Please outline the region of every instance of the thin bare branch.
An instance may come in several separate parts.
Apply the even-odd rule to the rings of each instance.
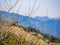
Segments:
[[[20,23],[21,23],[27,19],[31,14],[35,13],[40,6],[40,5],[34,10],[35,5],[36,1],[36,0],[35,1],[34,3],[31,11],[26,18],[23,19]]]
[[[30,11],[30,0],[29,1],[29,6],[28,9],[29,7],[28,11],[28,15]]]
[[[33,12],[28,15],[30,15],[34,13],[39,9],[40,5],[33,11]]]
[[[7,0],[5,0],[6,3],[9,9],[9,5],[7,1]]]
[[[8,8],[6,8],[7,6],[5,2],[5,1],[2,0],[2,2],[3,2],[6,9]]]
[[[18,14],[20,10],[22,6],[22,5],[20,5],[17,11]]]
[[[13,7],[12,12],[14,12],[14,8]]]
[[[28,17],[29,16],[32,14],[30,13],[27,17],[20,22],[21,24],[23,20],[24,22]],[[39,5],[32,13],[36,13],[34,12],[38,10],[37,9],[41,6]]]
[[[9,0],[10,5],[11,7],[11,0]]]
[[[30,14],[33,12],[36,2],[36,0],[35,1],[34,3],[31,11]],[[28,14],[28,16],[29,16],[29,15]]]
[[[13,4],[14,5],[10,7],[8,11],[8,13],[11,9],[15,8],[14,7],[18,2],[18,0]]]

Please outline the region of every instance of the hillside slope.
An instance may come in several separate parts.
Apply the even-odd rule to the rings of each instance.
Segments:
[[[24,39],[26,39],[24,40],[28,42],[31,43],[30,45],[60,45],[60,43],[55,44],[57,43],[49,43],[41,39],[36,36],[35,36],[28,32],[24,31],[24,28],[22,27],[17,27],[19,26],[10,25],[9,23],[5,23],[2,25],[1,23],[0,26],[1,28],[0,29],[11,33],[15,36],[13,37],[17,37],[19,39],[21,37],[23,37],[19,40],[22,41]],[[20,44],[18,45],[22,44],[20,45],[23,45],[20,41]],[[26,44],[28,45],[30,44]],[[41,36],[41,35],[40,34],[40,36]],[[22,38],[23,38],[23,39],[22,40]]]

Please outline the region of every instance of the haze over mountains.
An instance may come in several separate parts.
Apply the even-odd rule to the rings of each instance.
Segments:
[[[18,21],[19,24],[17,25],[21,26],[21,25],[25,27],[28,27],[29,26],[36,29],[41,31],[42,32],[46,34],[49,34],[54,36],[60,38],[60,18],[51,18],[44,16],[46,17],[40,17],[36,16],[35,18],[24,16],[19,14],[6,12],[7,11],[0,11],[2,15],[2,19],[7,21],[11,23],[16,22],[14,21]]]

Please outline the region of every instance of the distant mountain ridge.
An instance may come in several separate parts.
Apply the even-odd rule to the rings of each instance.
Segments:
[[[24,16],[19,14],[16,14],[16,13],[10,13],[5,11],[0,11],[2,15],[2,19],[8,21],[8,22],[15,22],[15,21],[18,21],[19,22],[19,24],[18,24],[20,26],[21,25],[25,27],[31,26],[30,27],[40,30],[42,32],[47,34],[49,34],[54,36],[60,38],[60,18],[38,17],[37,15],[35,18],[32,18],[32,17],[27,17],[27,16]],[[24,21],[22,21],[23,19]],[[20,23],[22,21],[22,23]],[[12,21],[9,21],[12,20]],[[25,18],[26,18],[26,19]],[[25,20],[24,19],[25,19]]]

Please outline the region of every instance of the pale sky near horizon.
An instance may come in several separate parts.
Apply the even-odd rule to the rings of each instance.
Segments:
[[[31,17],[40,16],[40,17],[43,16],[47,16],[48,14],[48,17],[54,18],[52,17],[56,18],[59,17],[60,19],[60,0],[36,0],[36,3],[34,9],[38,7],[40,4],[40,6],[37,10],[36,12],[35,10],[35,14],[34,12],[31,16],[30,14]],[[24,0],[19,0],[17,4],[14,8],[14,12],[16,13],[20,5],[21,7],[19,10],[19,14],[27,15],[27,13],[29,13],[28,9],[29,11],[29,1],[30,1],[30,12],[31,10],[32,8],[35,0]],[[0,0],[0,5],[2,5],[0,8],[0,10],[6,11],[8,9],[5,9],[9,7],[7,5],[5,1],[6,0]],[[14,2],[17,0],[9,0],[12,2],[10,2],[7,0],[8,4],[12,3],[11,4],[11,5],[15,3]],[[12,9],[11,12],[13,12]],[[5,6],[6,4],[6,8]],[[9,6],[10,6],[10,5],[9,4]]]

